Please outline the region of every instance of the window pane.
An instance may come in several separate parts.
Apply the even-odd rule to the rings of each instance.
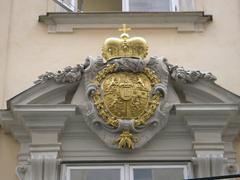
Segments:
[[[79,2],[82,2],[82,10],[85,12],[101,12],[108,11],[122,11],[122,0],[83,0],[79,0]]]
[[[134,169],[134,180],[152,180],[152,169]]]
[[[118,169],[72,169],[71,172],[71,176],[70,180],[120,180],[120,170]]]
[[[129,0],[129,10],[132,11],[142,11],[147,12],[166,11],[170,11],[170,0],[139,0]]]
[[[134,180],[171,180],[184,179],[183,170],[182,168],[155,168],[153,169],[134,169]]]
[[[179,0],[179,4],[181,12],[182,11],[193,11],[194,9],[194,1],[192,0]]]

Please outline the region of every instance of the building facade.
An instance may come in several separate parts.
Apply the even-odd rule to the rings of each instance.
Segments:
[[[193,0],[155,1],[153,6],[143,1],[93,1],[89,0],[81,1],[58,1],[46,0],[42,1],[30,0],[23,2],[12,0],[0,2],[2,25],[0,29],[2,40],[0,44],[0,79],[1,124],[0,145],[0,173],[3,179],[10,180],[18,179],[15,173],[16,167],[19,179],[75,179],[80,177],[84,179],[95,179],[85,174],[99,175],[99,179],[115,177],[119,179],[153,179],[176,172],[172,179],[177,179],[209,176],[238,173],[239,142],[238,137],[239,127],[239,102],[240,86],[238,66],[239,66],[240,48],[240,2],[236,0],[227,3],[222,0]],[[147,40],[149,49],[145,62],[159,62],[150,68],[158,67],[160,82],[166,77],[168,81],[161,86],[167,95],[160,99],[161,112],[156,119],[161,119],[160,124],[156,124],[156,129],[146,129],[136,134],[140,142],[134,144],[134,150],[119,150],[117,144],[113,145],[114,137],[120,137],[121,133],[100,130],[88,124],[85,120],[89,118],[83,116],[89,112],[84,106],[88,101],[85,97],[85,84],[80,83],[89,76],[85,72],[90,61],[93,65],[101,62],[102,48],[105,39],[109,37],[120,37],[117,28],[126,23],[131,27],[130,36],[142,36]],[[44,74],[35,86],[33,82],[46,71],[55,72],[68,66],[73,66],[74,74],[59,83],[57,74]],[[70,72],[72,68],[62,70],[62,74]],[[129,63],[125,67],[132,67]],[[97,72],[90,76],[95,77]],[[131,58],[127,57],[131,63]]]

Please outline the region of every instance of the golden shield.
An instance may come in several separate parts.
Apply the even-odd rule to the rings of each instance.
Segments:
[[[149,94],[151,90],[151,84],[149,78],[145,74],[141,73],[134,74],[129,72],[117,72],[119,73],[114,73],[107,76],[102,82],[101,87],[103,94],[103,98],[104,104],[109,112],[114,116],[121,119],[134,119],[141,115],[148,106]]]
[[[98,87],[97,91],[92,95],[95,106],[99,114],[107,124],[113,127],[117,127],[119,120],[134,120],[135,127],[141,126],[154,114],[156,109],[159,104],[160,98],[160,94],[152,94],[152,90],[155,85],[160,82],[159,78],[155,75],[154,71],[148,68],[144,68],[144,71],[139,73],[127,72],[116,72],[116,64],[109,64],[102,70],[97,74],[96,79],[96,83]]]

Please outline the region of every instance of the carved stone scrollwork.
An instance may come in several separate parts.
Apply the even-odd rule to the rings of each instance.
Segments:
[[[184,83],[193,83],[201,79],[202,79],[214,82],[214,81],[218,79],[211,73],[209,72],[202,72],[198,70],[187,70],[182,67],[178,67],[180,66],[169,64],[165,59],[165,62],[168,67],[171,78],[177,81],[180,81]]]
[[[116,69],[117,72],[121,72],[124,71],[138,73],[136,72],[141,72],[145,69],[144,68],[146,65],[145,61],[140,59],[134,58],[123,58],[119,59],[113,59],[110,63],[116,64],[117,68]]]
[[[42,83],[47,81],[49,80],[53,80],[58,83],[73,83],[79,81],[81,79],[84,66],[79,64],[74,67],[69,66],[65,68],[61,71],[62,70],[57,71],[57,73],[47,72],[46,73],[39,76],[37,81],[33,82],[36,84]]]
[[[18,165],[16,168],[16,174],[19,180],[25,180],[25,174],[27,170],[27,166],[25,165]]]
[[[234,174],[238,173],[239,169],[239,168],[237,164],[227,164],[226,168],[225,169],[227,174]]]

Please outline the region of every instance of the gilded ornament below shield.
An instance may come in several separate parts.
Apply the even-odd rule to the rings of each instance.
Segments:
[[[116,141],[114,141],[114,145],[116,143],[118,144],[118,148],[121,149],[127,149],[131,150],[134,149],[134,143],[138,142],[137,141],[137,139],[128,131],[123,131],[120,135],[119,139],[118,137]]]

